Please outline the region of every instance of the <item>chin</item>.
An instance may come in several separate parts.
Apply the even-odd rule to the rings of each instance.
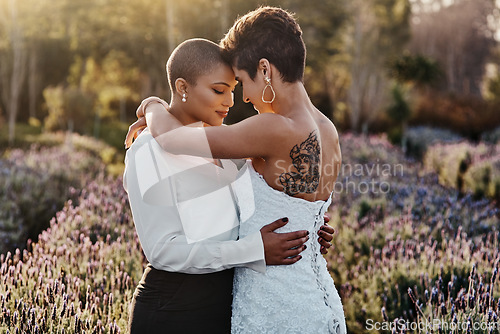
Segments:
[[[204,122],[210,126],[221,126],[223,124],[223,120],[218,120],[216,121]]]

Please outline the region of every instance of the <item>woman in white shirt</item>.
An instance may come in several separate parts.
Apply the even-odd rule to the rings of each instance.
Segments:
[[[233,201],[232,184],[236,179],[237,167],[231,160],[214,160],[185,156],[176,156],[164,152],[146,130],[137,139],[127,153],[124,185],[128,192],[138,236],[149,264],[134,294],[129,327],[130,333],[227,333],[230,329],[233,272],[232,268],[244,266],[262,272],[266,270],[265,265],[293,264],[300,260],[300,255],[308,238],[306,230],[280,234],[272,231],[286,224],[287,218],[280,219],[237,241],[238,234],[237,207]],[[146,99],[140,108],[159,109],[166,118],[156,125],[165,131],[178,122],[187,125],[202,121],[208,125],[216,126],[221,124],[233,102],[232,90],[236,84],[232,70],[222,59],[218,45],[205,40],[197,39],[184,42],[175,49],[166,65],[172,92],[172,98],[168,114],[165,109],[166,103],[156,98]],[[321,244],[325,251],[330,245],[332,229],[326,226]]]

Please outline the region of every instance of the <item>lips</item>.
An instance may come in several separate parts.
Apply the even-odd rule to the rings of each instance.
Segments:
[[[216,111],[220,116],[224,118],[228,115],[228,111]]]

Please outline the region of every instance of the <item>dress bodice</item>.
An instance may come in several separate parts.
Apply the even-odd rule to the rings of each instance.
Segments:
[[[232,333],[345,333],[345,323],[341,301],[328,271],[326,262],[320,251],[320,245],[315,236],[318,229],[323,223],[323,216],[331,202],[331,197],[326,201],[311,202],[303,199],[290,196],[269,186],[261,175],[253,167],[249,161],[233,187],[240,206],[240,237],[254,233],[267,224],[287,216],[290,222],[275,232],[288,232],[300,230],[308,230],[311,237],[306,243],[307,249],[301,253],[302,259],[292,265],[286,266],[267,266],[265,275],[246,268],[236,268],[233,295]]]

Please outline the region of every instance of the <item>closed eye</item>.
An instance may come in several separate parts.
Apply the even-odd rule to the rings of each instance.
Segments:
[[[224,93],[223,92],[216,89],[213,89],[213,90],[215,93],[220,95]]]

